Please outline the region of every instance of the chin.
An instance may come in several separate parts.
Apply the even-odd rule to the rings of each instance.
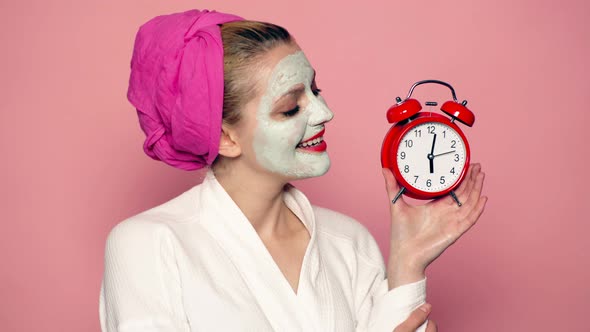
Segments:
[[[311,160],[307,163],[302,164],[288,172],[290,177],[297,180],[302,179],[317,177],[321,176],[327,173],[330,168],[331,163],[327,153],[321,159]]]
[[[285,158],[264,158],[259,161],[260,166],[270,172],[287,179],[288,181],[316,177],[323,175],[329,170],[331,164],[329,156],[326,152],[320,153],[302,153],[300,152]]]

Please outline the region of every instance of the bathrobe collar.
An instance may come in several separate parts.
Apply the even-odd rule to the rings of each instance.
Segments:
[[[284,200],[286,205],[304,224],[310,235],[310,240],[303,260],[297,294],[293,290],[249,221],[215,177],[210,169],[200,187],[199,218],[200,222],[217,241],[230,258],[266,315],[274,330],[289,331],[319,331],[326,327],[318,326],[320,319],[317,315],[330,314],[324,310],[330,306],[331,297],[319,297],[318,290],[327,290],[326,278],[322,273],[320,256],[318,251],[316,221],[311,204],[302,192],[289,184],[285,187]],[[321,307],[315,308],[308,303],[316,303]]]

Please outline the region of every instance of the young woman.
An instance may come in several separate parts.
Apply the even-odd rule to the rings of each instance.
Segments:
[[[143,149],[149,156],[185,170],[209,167],[204,181],[169,201],[125,220],[114,227],[107,239],[104,276],[100,295],[100,320],[103,331],[412,331],[437,331],[434,323],[425,321],[431,307],[425,303],[425,268],[476,222],[487,200],[481,196],[483,177],[479,165],[472,165],[469,175],[457,192],[464,204],[460,208],[449,198],[438,199],[423,206],[411,206],[400,200],[391,205],[391,254],[386,267],[375,240],[360,223],[342,214],[310,204],[305,195],[290,184],[292,180],[320,176],[327,172],[330,165],[323,134],[333,114],[325,103],[315,82],[316,73],[295,41],[285,29],[272,24],[246,21],[236,16],[215,12],[193,10],[154,18],[140,28],[135,43],[128,97],[137,110],[141,126],[147,136]],[[391,171],[383,169],[388,199],[393,198],[398,188]]]

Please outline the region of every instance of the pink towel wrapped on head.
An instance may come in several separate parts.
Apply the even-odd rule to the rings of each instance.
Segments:
[[[152,158],[184,170],[196,170],[211,164],[217,157],[221,130],[224,88],[223,69],[223,46],[219,24],[242,20],[239,16],[205,10],[190,10],[185,12],[155,17],[140,27],[136,37],[131,64],[131,72],[127,97],[130,102],[136,107],[141,127],[147,136],[143,147],[146,154]]]

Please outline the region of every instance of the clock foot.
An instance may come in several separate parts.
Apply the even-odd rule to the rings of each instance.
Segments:
[[[396,202],[403,193],[405,192],[406,188],[404,187],[402,187],[398,193],[396,195],[392,201],[392,204],[395,204]]]
[[[462,204],[459,200],[454,191],[450,191],[450,194],[455,201],[458,205],[460,208],[462,205]]]

